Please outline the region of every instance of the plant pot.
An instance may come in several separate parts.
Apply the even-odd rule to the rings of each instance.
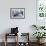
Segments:
[[[40,43],[40,39],[37,39],[37,43]]]
[[[45,39],[39,39],[36,41],[40,44],[43,43]]]

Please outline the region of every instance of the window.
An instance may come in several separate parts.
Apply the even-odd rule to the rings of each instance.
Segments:
[[[46,0],[38,0],[37,3],[37,15],[41,18],[46,18]]]

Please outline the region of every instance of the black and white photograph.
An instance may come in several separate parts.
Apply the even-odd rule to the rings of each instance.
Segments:
[[[13,19],[24,19],[25,17],[25,8],[10,8],[10,18]]]

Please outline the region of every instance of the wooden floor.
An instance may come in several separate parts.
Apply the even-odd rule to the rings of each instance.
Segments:
[[[37,46],[37,43],[32,43],[34,42],[30,43],[30,46]],[[9,45],[6,46],[15,46],[15,43],[11,43],[13,42],[7,44]],[[0,46],[4,46],[4,45],[3,41],[2,44],[0,41]],[[41,46],[46,46],[46,44],[45,42],[44,45]]]

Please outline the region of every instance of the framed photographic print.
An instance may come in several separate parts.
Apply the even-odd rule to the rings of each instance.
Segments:
[[[10,18],[13,19],[24,19],[25,17],[25,8],[10,8]]]

